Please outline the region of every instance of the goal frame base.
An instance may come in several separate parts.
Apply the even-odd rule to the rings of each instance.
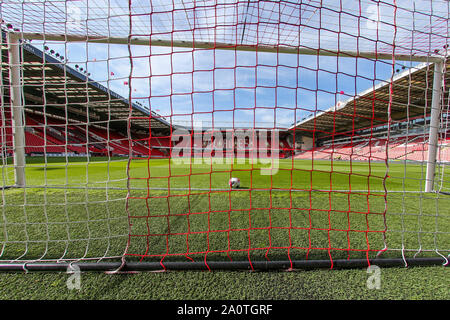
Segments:
[[[407,259],[397,258],[375,259],[356,259],[348,260],[344,259],[332,260],[306,260],[284,261],[255,261],[250,263],[249,261],[236,261],[188,262],[130,262],[126,263],[116,262],[76,262],[72,263],[68,262],[59,263],[55,262],[6,263],[0,264],[0,272],[64,272],[70,270],[76,265],[81,272],[88,271],[108,272],[112,273],[117,272],[128,272],[197,270],[201,271],[210,270],[252,270],[259,271],[282,270],[294,270],[335,269],[355,269],[368,267],[370,265],[375,265],[379,267],[404,267],[433,266],[444,266],[448,267],[450,263],[443,258],[413,258]]]

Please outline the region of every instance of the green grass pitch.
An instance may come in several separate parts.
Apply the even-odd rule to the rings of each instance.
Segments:
[[[420,193],[424,186],[425,165],[398,162],[382,163],[332,161],[280,160],[278,173],[267,176],[267,166],[235,160],[232,164],[218,164],[207,158],[202,164],[190,163],[181,164],[167,159],[155,160],[136,159],[129,162],[122,158],[92,158],[88,160],[80,158],[27,158],[27,189],[2,189],[2,219],[0,223],[1,256],[2,260],[23,259],[59,259],[117,257],[123,255],[130,235],[127,260],[161,261],[191,261],[238,260],[278,260],[314,258],[329,259],[374,257],[387,244],[389,250],[383,256],[392,257],[413,256],[437,256],[436,251],[443,255],[450,254],[450,196]],[[170,272],[168,276],[147,273],[127,278],[125,286],[140,287],[135,281],[146,279],[162,284],[172,280],[185,289],[193,284],[208,286],[212,278],[223,286],[239,279],[242,284],[235,292],[231,289],[198,295],[183,291],[162,295],[147,287],[148,292],[139,292],[141,298],[233,298],[237,299],[252,298],[352,298],[352,294],[333,290],[323,283],[310,293],[284,294],[286,278],[298,279],[302,284],[327,275],[331,282],[347,277],[360,279],[349,286],[366,297],[409,298],[407,293],[398,294],[398,286],[376,293],[366,290],[364,280],[367,276],[364,270],[317,271],[264,273],[256,282],[253,274],[238,272],[214,272],[211,276],[200,272]],[[49,279],[54,286],[51,296],[76,297],[64,285],[65,274],[47,275],[0,275],[0,280],[13,279],[0,296],[14,298],[14,286],[30,286],[28,279]],[[426,288],[422,293],[432,298],[449,298],[448,291],[442,295],[438,274],[448,274],[448,268],[413,268],[431,276],[422,285]],[[85,297],[100,298],[111,297],[112,292],[104,295],[95,288],[95,282],[104,280],[106,275],[86,274]],[[386,271],[394,280],[406,282],[410,270],[399,268]],[[3,166],[2,173],[4,186],[13,183],[12,167]],[[230,192],[227,183],[231,176],[241,178],[241,188]],[[264,288],[253,293],[251,289],[256,283]],[[42,293],[28,298],[45,298],[47,294]],[[122,298],[135,298],[126,293]]]

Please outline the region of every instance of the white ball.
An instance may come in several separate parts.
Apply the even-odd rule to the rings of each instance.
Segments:
[[[241,179],[237,178],[234,177],[229,180],[229,186],[232,188],[239,188],[240,184],[240,180]]]

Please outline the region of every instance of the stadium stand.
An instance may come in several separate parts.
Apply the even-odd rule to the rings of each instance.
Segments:
[[[27,155],[39,155],[56,156],[60,155],[79,156],[116,156],[131,155],[135,157],[168,157],[171,144],[168,133],[172,127],[162,116],[150,110],[138,102],[130,102],[123,97],[91,79],[86,71],[68,66],[62,56],[44,46],[44,52],[29,43],[23,43],[23,55],[27,66],[23,70],[25,109],[25,151]],[[10,105],[5,103],[0,113],[1,129],[1,153],[8,157],[13,155],[12,127]],[[4,101],[10,101],[8,68],[2,68],[2,77],[4,92]],[[132,137],[142,136],[142,141],[133,141],[131,149],[128,132],[130,105],[132,109],[131,116],[133,120],[129,129]],[[89,93],[89,98],[84,95],[70,95],[64,94],[70,91],[86,92],[86,86]],[[8,58],[6,47],[1,47],[2,61],[7,62]],[[41,73],[44,66],[46,70],[46,78],[42,80]],[[155,134],[155,138],[147,139],[149,131]],[[3,41],[6,41],[6,33],[2,31]]]
[[[428,149],[428,136],[430,125],[431,104],[431,90],[422,88],[415,88],[417,97],[414,102],[409,101],[409,92],[405,90],[410,82],[419,83],[432,83],[432,64],[423,63],[394,75],[392,84],[390,80],[383,81],[343,102],[339,101],[336,105],[322,111],[317,111],[312,115],[295,123],[289,128],[296,137],[303,138],[307,137],[313,142],[307,147],[302,142],[295,149],[295,159],[310,159],[368,161],[392,161],[397,160],[426,161]],[[440,138],[438,142],[439,147],[437,162],[449,162],[450,158],[448,148],[450,131],[443,126],[439,131]],[[449,115],[444,113],[442,117],[442,124],[448,123],[450,119]],[[448,104],[449,97],[447,92],[443,97],[444,105]],[[450,59],[446,60],[446,71],[450,66]],[[391,119],[386,118],[388,109],[390,109]],[[450,73],[446,72],[444,76],[449,77]]]
[[[41,72],[30,67],[25,67],[23,76],[25,84],[24,88],[26,132],[26,154],[32,155],[109,156],[125,156],[157,158],[169,158],[172,151],[171,131],[174,127],[161,116],[147,109],[138,103],[131,103],[132,113],[130,118],[128,100],[91,79],[89,75],[69,66],[48,52],[44,52],[26,42],[23,47],[24,59],[31,65],[44,63],[50,69],[46,71],[48,79],[43,80],[36,77]],[[338,140],[320,137],[308,151],[293,143],[292,138],[296,131],[303,133],[313,130],[313,122],[332,123],[339,120],[327,121],[328,118],[345,118],[354,103],[363,111],[372,100],[368,98],[374,90],[383,98],[386,94],[387,82],[381,84],[354,97],[336,107],[318,113],[313,117],[306,118],[290,128],[280,132],[278,145],[274,146],[269,136],[266,142],[267,156],[271,155],[269,150],[277,150],[280,158],[312,159],[368,161],[401,160],[425,161],[428,148],[425,132],[409,134],[401,130],[396,132],[387,139],[387,129],[381,115],[385,110],[385,98],[376,100],[374,117],[376,125],[371,128],[382,127],[376,134],[369,137],[359,136],[357,131],[352,132],[357,139]],[[12,155],[12,135],[11,114],[6,103],[0,115],[2,123],[2,152],[8,156]],[[87,98],[83,96],[70,96],[67,103],[58,100],[62,93],[67,92],[67,88],[60,87],[65,73],[69,79],[65,84],[75,90],[82,86],[84,91],[87,84],[90,92],[95,93],[88,99],[96,111],[86,102]],[[440,135],[444,137],[439,141],[441,148],[437,161],[446,162],[450,161],[449,134]],[[192,155],[208,153],[209,139],[203,131],[203,143],[200,147],[194,140]],[[243,145],[236,145],[234,152],[240,151],[241,156],[250,157],[252,149],[247,139]],[[411,73],[418,77],[430,77],[424,65],[417,68]],[[5,101],[9,101],[8,74],[5,67],[3,75],[5,94]],[[409,75],[409,71],[396,76],[395,83],[399,88]],[[324,124],[320,130],[315,130],[316,134],[330,134],[331,130]],[[413,105],[415,115],[423,114],[423,109]],[[2,50],[4,62],[8,59],[7,50]],[[223,156],[227,156],[226,144],[223,144]],[[226,131],[236,129],[221,129],[225,141]],[[60,110],[59,103],[66,106],[66,110]],[[211,156],[218,150],[216,144]],[[127,131],[130,122],[130,137]],[[346,127],[338,129],[342,132]]]
[[[428,139],[422,135],[416,135],[414,136],[403,136],[386,139],[370,139],[370,141],[363,141],[352,143],[338,143],[316,147],[312,149],[298,152],[295,156],[296,159],[311,159],[336,160],[369,161],[399,160],[426,161],[428,146]],[[450,162],[450,138],[439,139],[440,151],[438,155],[438,161],[443,162]]]

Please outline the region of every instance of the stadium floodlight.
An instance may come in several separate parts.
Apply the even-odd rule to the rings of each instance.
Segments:
[[[379,265],[447,264],[450,251],[449,174],[444,165],[450,161],[448,60],[450,3],[444,0],[422,1],[420,8],[406,0],[389,1],[205,0],[132,0],[28,1],[6,0],[0,2],[1,34],[1,168],[0,270],[64,270],[74,262],[83,270],[204,269],[288,269],[318,267],[347,267]]]

